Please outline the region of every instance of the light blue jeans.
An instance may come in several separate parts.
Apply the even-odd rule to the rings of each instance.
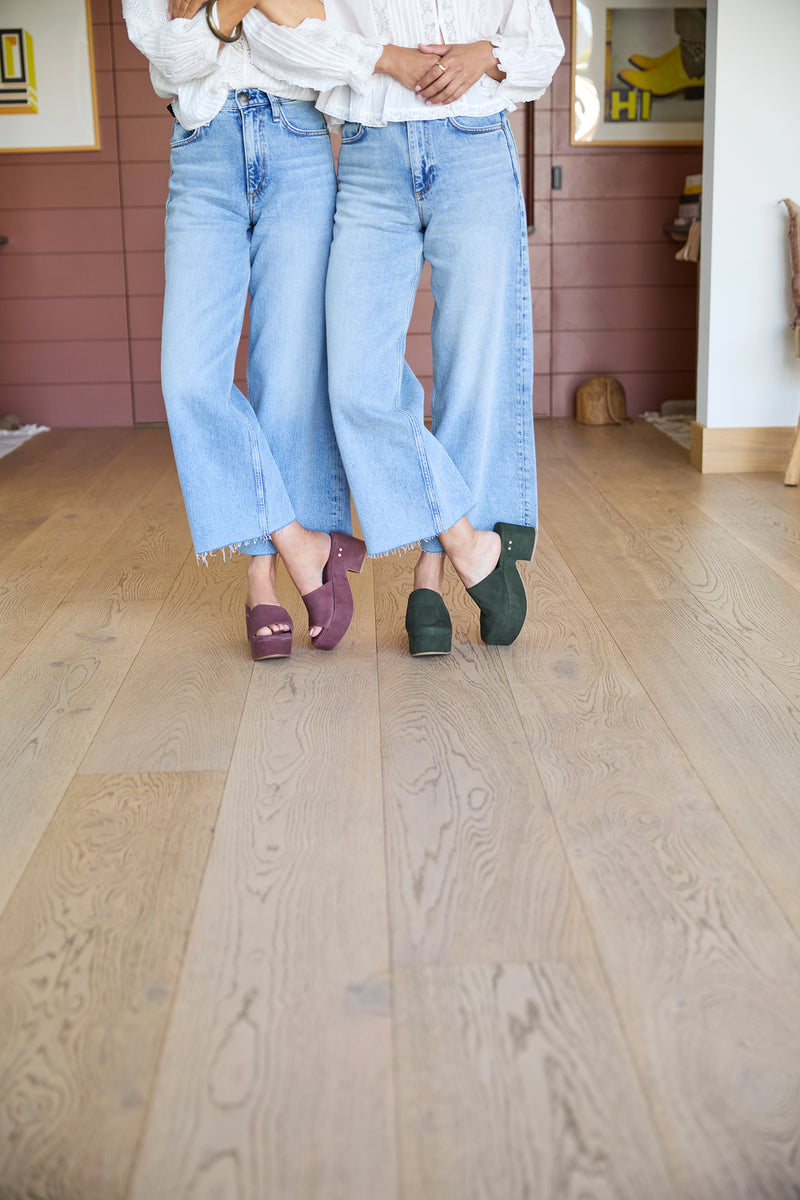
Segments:
[[[497,520],[535,527],[537,511],[532,402],[533,356],[527,233],[516,151],[505,113],[487,117],[453,117],[372,128],[353,123],[343,126],[335,223],[326,295],[331,403],[337,438],[370,555],[420,543],[428,551],[441,552],[437,536],[467,514],[475,528],[492,528]],[[430,262],[435,306],[431,330],[433,354],[432,431],[424,425],[423,389],[404,359],[406,336],[423,258]]]
[[[162,348],[162,385],[176,461],[196,553],[236,546],[252,554],[275,552],[268,535],[295,520],[312,529],[350,531],[349,494],[331,423],[325,357],[324,294],[336,185],[329,137],[324,119],[311,102],[288,100],[251,90],[230,94],[221,112],[205,127],[187,132],[176,121],[171,146],[171,175],[166,217],[166,284]],[[235,361],[248,291],[250,299],[247,399],[233,383]]]

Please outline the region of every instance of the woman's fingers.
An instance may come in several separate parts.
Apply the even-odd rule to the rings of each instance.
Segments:
[[[170,0],[169,9],[169,16],[174,19],[176,18],[189,19],[193,18],[205,5],[205,0]]]
[[[439,78],[418,89],[418,93],[429,102],[438,104],[449,103],[461,97],[487,70],[496,65],[493,47],[486,39],[474,43],[460,44],[438,47],[442,55],[440,62]],[[425,54],[430,52],[431,47],[422,45],[418,48]]]
[[[464,70],[457,61],[445,59],[439,66],[426,77],[427,83],[421,82],[417,89],[421,97],[430,102],[439,103],[448,103],[462,94],[467,90],[468,85],[464,81]]]
[[[427,99],[428,92],[425,90],[440,84],[443,85],[446,72],[442,72],[437,62],[418,82],[415,87],[416,92],[424,95]]]
[[[428,104],[449,104],[460,98],[468,89],[470,85],[467,83],[461,82],[452,84],[431,98],[426,98]]]

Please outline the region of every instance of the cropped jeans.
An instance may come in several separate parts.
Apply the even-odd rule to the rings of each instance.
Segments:
[[[200,555],[222,548],[242,548],[250,554],[275,553],[270,534],[296,520],[311,529],[350,531],[349,491],[333,432],[328,398],[325,351],[324,296],[336,187],[329,136],[324,119],[309,101],[287,100],[255,90],[230,93],[222,110],[207,126],[189,132],[175,122],[171,148],[171,175],[166,217],[166,280],[162,348],[162,385],[174,451],[195,550]],[[234,385],[234,369],[248,291],[250,295],[247,397]]]
[[[516,151],[505,113],[487,117],[454,117],[369,127],[354,123],[343,126],[335,223],[326,294],[331,405],[337,437],[369,552],[372,556],[421,543],[425,551],[442,552],[437,536],[467,514],[474,527],[491,529],[498,520],[535,527],[537,507],[532,405],[533,355],[527,232]],[[406,335],[423,260],[430,262],[434,309],[431,331],[433,358],[432,426],[425,428],[423,388],[405,361]]]

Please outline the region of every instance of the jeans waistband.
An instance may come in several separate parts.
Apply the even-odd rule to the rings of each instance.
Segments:
[[[285,98],[251,87],[244,87],[228,92],[221,111],[233,111],[252,110],[261,107],[267,107],[271,108],[274,121],[279,119],[281,105],[287,103]],[[311,100],[304,103],[312,104]],[[299,103],[295,101],[289,103]]]

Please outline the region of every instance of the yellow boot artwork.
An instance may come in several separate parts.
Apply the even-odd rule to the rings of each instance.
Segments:
[[[634,54],[629,56],[630,63],[641,70],[647,70],[657,67],[662,64],[664,60],[670,52],[668,52],[657,57],[651,57],[646,55]]]
[[[684,67],[680,44],[659,58],[644,60],[644,56],[632,55],[630,61],[647,61],[654,64],[644,69],[624,69],[619,72],[620,78],[631,87],[644,91],[648,91],[656,96],[666,96],[689,89],[704,88],[704,74],[695,78],[688,74]]]

